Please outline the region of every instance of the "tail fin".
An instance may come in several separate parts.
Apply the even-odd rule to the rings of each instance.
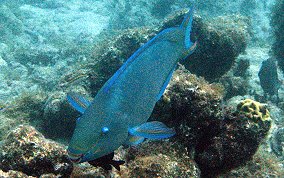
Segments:
[[[185,31],[185,45],[186,49],[189,49],[193,44],[190,40],[190,36],[192,24],[193,18],[194,6],[192,6],[187,14],[184,19],[181,25],[180,24],[180,28],[184,29]]]

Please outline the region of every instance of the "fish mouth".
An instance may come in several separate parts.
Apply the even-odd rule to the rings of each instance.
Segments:
[[[75,153],[71,151],[68,149],[67,153],[68,151],[68,156],[69,160],[73,162],[74,163],[79,163],[82,159],[84,155],[85,154],[79,153]]]
[[[83,156],[83,154],[76,155],[70,154],[68,154],[68,156],[69,160],[73,162],[74,163],[78,163],[82,160]]]
[[[69,157],[69,160],[74,163],[78,163],[82,160],[82,156],[78,158],[76,159],[77,158],[73,158]]]

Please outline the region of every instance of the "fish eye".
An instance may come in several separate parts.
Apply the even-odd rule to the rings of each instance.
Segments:
[[[109,128],[107,127],[103,127],[102,129],[102,133],[105,134],[109,132]]]

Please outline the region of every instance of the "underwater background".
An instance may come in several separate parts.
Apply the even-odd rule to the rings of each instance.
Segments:
[[[284,59],[284,0],[221,0],[217,1],[163,0],[143,0],[137,1],[119,0],[0,0],[0,177],[162,177],[284,177],[284,89],[283,85]],[[194,4],[195,8],[191,36],[193,42],[197,41],[197,47],[193,54],[180,63],[162,97],[157,103],[149,120],[158,120],[175,129],[176,135],[168,139],[156,141],[147,140],[135,147],[120,147],[115,153],[114,159],[126,161],[119,171],[114,168],[109,172],[100,167],[94,167],[87,163],[73,164],[68,158],[66,150],[75,127],[76,119],[81,115],[69,105],[66,98],[67,93],[74,92],[79,93],[89,99],[93,98],[102,86],[137,49],[164,29],[180,25],[187,10]]]

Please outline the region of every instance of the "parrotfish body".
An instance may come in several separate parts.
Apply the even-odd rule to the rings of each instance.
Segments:
[[[185,58],[192,53],[197,44],[190,41],[190,36],[192,21],[193,7],[186,16],[179,27],[165,29],[137,50],[125,63],[104,85],[97,94],[92,103],[75,93],[70,93],[67,97],[69,103],[83,115],[77,120],[76,127],[68,148],[69,158],[75,162],[82,162],[95,160],[104,156],[110,154],[120,146],[125,144],[130,145],[136,145],[143,142],[144,138],[155,139],[161,139],[170,137],[174,135],[175,131],[169,128],[159,121],[147,122],[152,112],[156,102],[159,100],[170,80],[178,62]]]

